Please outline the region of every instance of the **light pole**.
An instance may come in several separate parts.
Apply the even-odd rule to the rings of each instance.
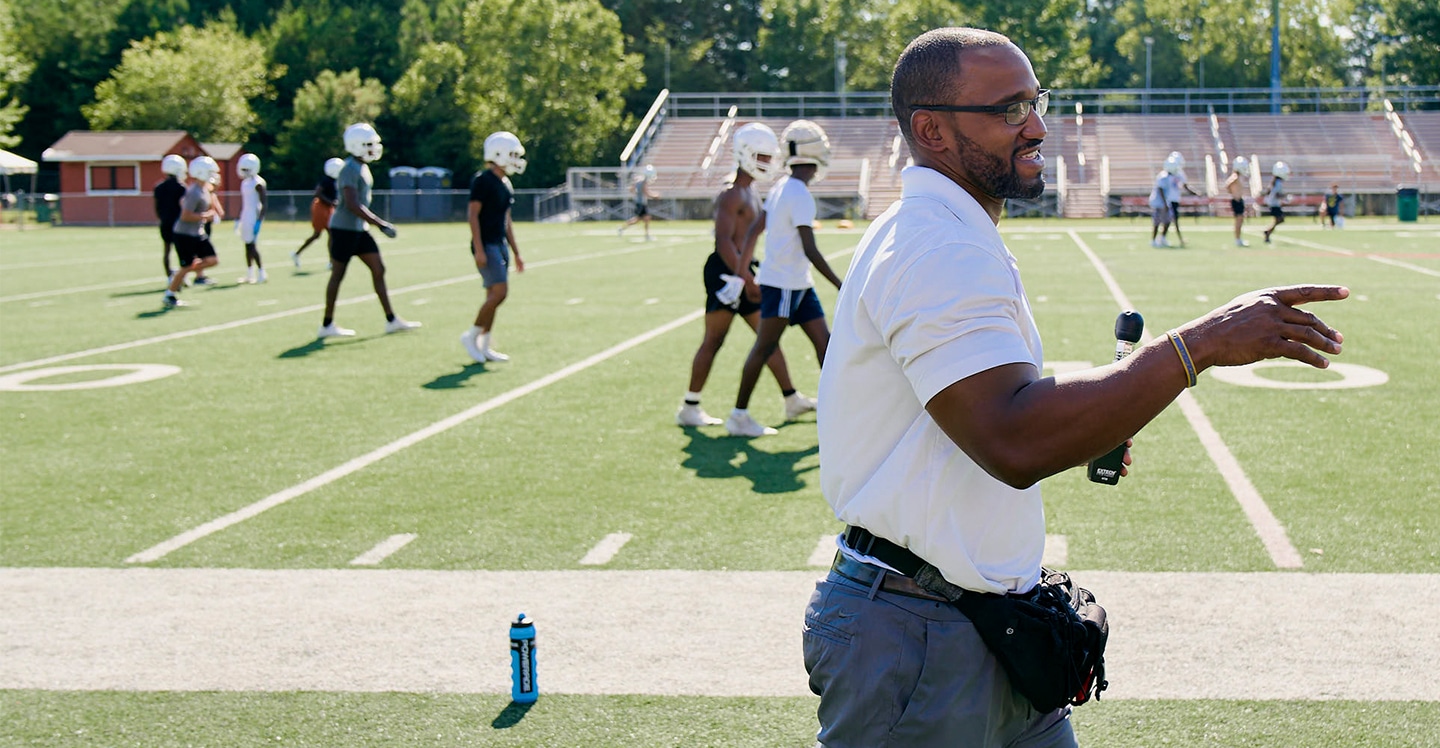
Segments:
[[[1153,37],[1147,36],[1143,38],[1146,50],[1145,77],[1145,98],[1143,111],[1148,114],[1148,101],[1152,82],[1151,71],[1152,50],[1154,41]]]

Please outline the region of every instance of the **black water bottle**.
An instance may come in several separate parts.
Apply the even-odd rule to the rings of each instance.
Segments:
[[[1138,312],[1128,310],[1123,312],[1117,317],[1114,330],[1116,339],[1115,361],[1121,360],[1132,353],[1136,344],[1141,340],[1144,326],[1143,318]],[[1122,444],[1106,454],[1089,462],[1087,468],[1087,477],[1093,482],[1111,485],[1117,484],[1120,479],[1126,447]]]

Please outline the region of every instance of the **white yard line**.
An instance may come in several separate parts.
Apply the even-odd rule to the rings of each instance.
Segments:
[[[832,564],[837,550],[835,534],[821,535],[807,561],[807,566],[814,567],[827,567]]]
[[[164,286],[164,280],[154,277],[116,282],[111,283],[70,288],[58,290],[20,294],[9,296],[0,297],[0,303],[44,298],[63,295],[136,286],[149,284],[157,286],[157,291]]]
[[[392,535],[371,549],[352,560],[349,565],[356,566],[376,566],[415,539],[418,535],[411,533]]]
[[[531,393],[565,379],[703,316],[702,309],[692,312],[538,379],[423,428],[301,483],[268,496],[252,504],[191,529],[125,559],[126,563],[149,563],[162,558],[172,552],[361,470],[389,456]]]
[[[583,566],[598,566],[608,564],[632,537],[631,533],[609,533],[580,559],[579,564]]]
[[[1363,254],[1354,251],[1284,235],[1277,235],[1272,237],[1288,243],[1351,257],[1357,257],[1435,277],[1440,277],[1440,271],[1416,265],[1380,255],[1374,254]]]
[[[107,353],[119,351],[262,323],[324,310],[323,304],[315,304],[274,313],[147,338],[3,366],[0,366],[0,373],[15,371]],[[637,247],[607,252],[589,253],[528,263],[527,270],[591,259],[606,258],[643,251],[656,247],[643,245]],[[479,279],[478,274],[468,273],[464,275],[390,290],[389,294],[392,298],[414,292],[436,288]],[[368,301],[374,298],[373,293],[368,293],[337,301],[337,306],[349,305]]]
[[[802,618],[820,570],[773,572],[656,570],[491,571],[0,568],[0,689],[171,691],[503,693],[509,689],[508,622],[523,610],[537,622],[539,690],[544,694],[637,694],[765,697],[810,695],[802,659]],[[1440,701],[1440,596],[1416,593],[1440,586],[1440,574],[1174,573],[1074,571],[1074,578],[1105,605],[1113,631],[1106,654],[1110,699],[1370,700]]]
[[[1303,564],[1302,558],[1288,538],[1288,534],[1253,485],[1190,391],[1186,389],[1177,399],[1182,412],[1199,438],[1204,448],[1239,504],[1276,566],[1280,568],[1300,568]],[[1076,231],[1070,230],[1069,235],[1094,266],[1122,310],[1134,308],[1108,269],[1092,249],[1084,242]],[[1147,332],[1142,339],[1148,341],[1153,337]]]

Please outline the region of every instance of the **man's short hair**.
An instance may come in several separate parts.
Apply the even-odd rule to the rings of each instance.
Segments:
[[[976,47],[1001,46],[1012,43],[1006,36],[986,30],[963,27],[948,27],[931,30],[914,39],[901,54],[894,68],[891,84],[891,105],[902,134],[908,143],[913,143],[910,122],[914,104],[958,103],[961,87],[961,55],[964,50]]]

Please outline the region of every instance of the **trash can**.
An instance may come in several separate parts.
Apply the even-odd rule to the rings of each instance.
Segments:
[[[404,166],[397,166],[389,170],[391,195],[390,220],[395,221],[410,221],[415,219],[417,202],[416,193],[417,186],[416,181],[417,171],[414,167]]]
[[[1397,208],[1398,220],[1402,222],[1414,222],[1418,220],[1419,204],[1419,188],[1399,188],[1397,192]]]
[[[36,214],[37,223],[57,223],[59,218],[58,204],[59,198],[58,194],[48,193],[38,198],[32,198]]]

